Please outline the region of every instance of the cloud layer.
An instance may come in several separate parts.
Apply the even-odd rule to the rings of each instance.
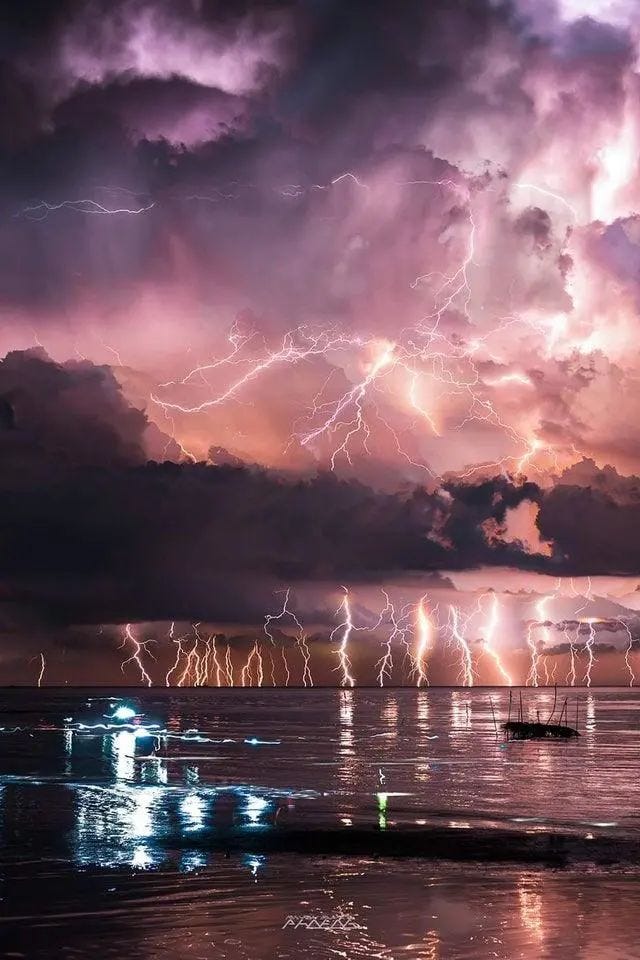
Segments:
[[[47,6],[26,0],[6,12],[0,67],[0,197],[0,454],[0,562],[7,605],[54,623],[198,618],[240,623],[261,617],[274,587],[286,581],[370,582],[411,573],[506,567],[556,576],[637,575],[640,526],[640,362],[637,355],[640,253],[638,16],[632,3],[408,1],[393,9],[383,0],[251,3],[70,0]]]

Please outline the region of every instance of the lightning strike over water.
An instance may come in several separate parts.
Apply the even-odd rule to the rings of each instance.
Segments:
[[[477,594],[465,604],[449,604],[447,623],[438,624],[438,604],[428,604],[427,595],[396,600],[388,588],[380,588],[384,603],[379,606],[369,598],[361,608],[360,623],[354,623],[354,593],[345,585],[343,598],[334,614],[334,623],[322,626],[314,637],[314,657],[324,685],[327,681],[327,669],[339,673],[339,686],[350,687],[356,685],[351,646],[355,632],[363,637],[358,649],[360,683],[372,683],[372,673],[379,688],[391,684],[426,686],[434,683],[431,673],[435,668],[437,684],[450,682],[444,651],[454,646],[458,668],[458,681],[465,686],[495,682],[509,686],[522,681],[530,686],[555,685],[560,670],[567,664],[566,685],[577,686],[579,654],[586,654],[584,686],[591,687],[596,659],[597,624],[603,632],[624,630],[628,641],[618,652],[632,687],[636,681],[633,663],[635,643],[629,621],[619,616],[612,620],[595,616],[555,622],[550,618],[552,601],[560,596],[560,582],[553,591],[535,600],[536,619],[521,621],[513,653],[528,652],[528,673],[518,681],[497,646],[503,615],[500,596],[493,590]],[[136,665],[141,684],[153,684],[148,661],[166,661],[164,680],[166,687],[232,687],[236,681],[234,666],[234,637],[227,637],[224,645],[212,625],[206,628],[199,622],[180,628],[172,621],[165,634],[168,643],[151,649],[159,640],[158,636],[139,641],[131,624],[124,625],[121,647],[127,645],[129,654],[120,665],[123,673],[128,665]],[[311,671],[311,650],[302,618],[293,608],[291,587],[285,587],[279,610],[265,615],[261,634],[253,637],[239,667],[239,686],[314,686],[317,681]],[[291,649],[300,653],[300,665],[292,675]],[[566,644],[565,648],[552,644],[552,635],[561,632]],[[579,611],[596,602],[591,591],[587,600],[581,599]],[[236,651],[238,658],[248,639],[241,635]],[[334,671],[329,667],[331,655],[339,657]],[[606,648],[610,664],[615,655],[613,646]],[[288,624],[294,629],[292,633],[285,632]],[[581,634],[586,635],[584,643],[578,641]]]
[[[234,679],[233,666],[231,656],[231,651],[229,643],[227,643],[225,653],[225,659],[224,663],[227,686],[234,686]]]
[[[210,637],[211,649],[211,654],[215,671],[216,686],[219,687],[223,686],[223,677],[224,669],[222,664],[219,659],[218,652],[216,645],[216,637],[215,634]]]
[[[535,687],[539,686],[539,675],[540,653],[538,642],[534,634],[535,629],[537,625],[536,622],[530,622],[527,628],[526,641],[530,651],[530,669],[526,680],[526,684]]]
[[[585,644],[585,648],[587,655],[587,662],[584,680],[586,686],[590,688],[592,680],[592,670],[595,662],[595,658],[593,649],[595,641],[595,624],[601,622],[598,618],[588,618],[584,621],[580,621],[587,624],[588,628],[588,637]]]
[[[183,645],[184,638],[180,637],[176,639],[174,637],[175,623],[172,622],[169,632],[169,637],[176,646],[176,657],[174,662],[167,672],[165,678],[165,684],[167,687],[171,686],[171,678],[175,672],[179,669],[180,663],[183,657],[186,656]]]
[[[40,662],[40,669],[39,674],[37,680],[37,686],[41,687],[45,672],[46,664],[44,653],[41,652],[39,656]]]
[[[415,658],[416,686],[429,685],[427,670],[427,658],[432,646],[433,638],[433,626],[427,606],[427,595],[420,597],[416,610],[416,626],[417,640]]]
[[[151,677],[144,666],[142,660],[142,654],[145,653],[154,659],[148,648],[149,641],[138,641],[133,633],[131,623],[126,623],[124,630],[124,636],[121,647],[125,647],[128,642],[133,650],[132,654],[121,663],[121,670],[124,675],[126,665],[130,663],[135,663],[140,673],[141,680],[150,688],[153,684]]]
[[[449,606],[449,630],[452,638],[458,646],[460,658],[460,670],[459,677],[463,686],[470,687],[474,686],[474,676],[471,650],[467,639],[464,632],[468,626],[469,617],[465,618],[462,615],[458,607],[451,604]]]
[[[563,633],[566,641],[569,647],[569,670],[566,677],[566,681],[569,686],[575,686],[577,674],[576,671],[577,661],[576,662],[577,651],[576,644],[578,625],[571,629],[569,625],[565,624],[563,628]]]
[[[334,957],[504,958],[636,956],[640,830],[634,762],[640,621],[640,0],[475,0],[471,2],[218,2],[214,0],[24,0],[2,5],[0,84],[0,309],[0,484],[2,672],[0,823],[4,957],[95,956],[98,941],[117,957]]]
[[[241,671],[241,687],[256,685],[261,688],[264,684],[264,665],[261,648],[257,638],[250,651],[246,662]]]
[[[292,620],[297,630],[296,637],[296,642],[302,658],[302,674],[301,679],[303,687],[313,686],[313,679],[310,667],[310,652],[304,627],[298,617],[288,606],[290,598],[290,587],[284,591],[283,606],[278,614],[269,614],[265,616],[264,632],[273,646],[275,642],[271,629],[271,625],[286,617]],[[281,646],[281,654],[285,668],[285,685],[288,686],[290,681],[290,671],[284,646]]]
[[[500,611],[499,598],[494,591],[491,595],[490,610],[488,619],[482,628],[483,646],[485,651],[493,660],[504,683],[509,686],[513,686],[513,680],[511,676],[504,666],[499,653],[495,647],[495,639],[496,633],[500,624]],[[479,606],[482,610],[482,602],[486,595],[483,595],[479,601]]]
[[[628,625],[625,621],[620,618],[617,618],[619,623],[622,625],[626,633],[628,640],[624,656],[625,662],[629,675],[629,687],[633,687],[635,683],[636,678],[631,660],[633,652],[633,637]]]
[[[384,622],[385,618],[392,621],[392,628],[385,638],[383,645],[383,656],[377,661],[376,666],[378,670],[377,678],[379,686],[383,688],[385,678],[392,680],[393,670],[392,639],[396,631],[393,605],[386,590],[382,589],[382,592],[385,598],[385,605],[382,610],[378,620],[372,629],[374,629],[379,626]]]
[[[525,684],[536,687],[540,684],[540,659],[545,647],[548,643],[550,638],[549,627],[547,617],[547,604],[556,599],[561,589],[561,580],[557,579],[555,591],[542,597],[536,602],[535,607],[538,619],[528,624],[526,638],[530,653],[530,670]],[[538,628],[541,632],[541,636],[537,638],[535,633]]]
[[[353,626],[349,592],[347,588],[343,587],[344,597],[335,614],[342,614],[344,619],[332,631],[329,637],[330,642],[334,641],[336,634],[340,633],[340,639],[337,654],[339,658],[339,665],[337,669],[341,675],[341,686],[355,687],[355,680],[350,672],[352,667],[348,652],[349,641]]]

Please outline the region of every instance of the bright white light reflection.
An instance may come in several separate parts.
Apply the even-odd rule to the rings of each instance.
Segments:
[[[266,861],[265,857],[261,855],[249,855],[244,859],[245,864],[249,867],[251,874],[257,882],[258,869],[264,865]]]
[[[204,828],[206,820],[206,803],[203,797],[195,793],[190,793],[183,797],[180,803],[180,811],[184,818],[184,827],[185,831],[190,832],[200,831]]]
[[[135,848],[131,862],[131,867],[138,869],[148,869],[152,864],[152,859],[148,851],[144,847],[140,846]]]
[[[110,719],[127,720],[134,718],[136,715],[136,711],[132,708],[128,706],[124,705],[116,708]]]
[[[259,820],[261,815],[269,806],[269,801],[264,798],[255,795],[249,794],[245,798],[245,803],[243,807],[243,811],[247,816],[251,823],[257,823]]]
[[[136,738],[135,733],[129,730],[122,730],[113,734],[111,738],[111,748],[115,761],[115,775],[118,780],[133,780],[135,772],[135,744]]]

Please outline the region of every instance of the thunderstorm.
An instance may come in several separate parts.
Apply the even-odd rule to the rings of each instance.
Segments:
[[[6,957],[249,960],[633,958],[638,954],[640,591],[640,7],[634,0],[182,0],[0,0],[0,311],[0,929]]]

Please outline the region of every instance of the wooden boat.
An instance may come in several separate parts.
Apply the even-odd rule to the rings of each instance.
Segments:
[[[545,723],[540,720],[539,711],[536,711],[536,720],[525,720],[522,699],[522,692],[519,693],[519,708],[517,720],[511,720],[512,704],[512,695],[510,690],[509,701],[509,713],[507,722],[502,725],[508,739],[528,740],[535,739],[553,739],[566,740],[579,737],[578,726],[578,702],[576,698],[576,727],[571,727],[568,723],[568,701],[566,697],[556,723],[552,721],[556,713],[557,701],[557,687],[554,686],[554,696],[553,707]],[[492,704],[492,710],[495,724],[495,715]]]

